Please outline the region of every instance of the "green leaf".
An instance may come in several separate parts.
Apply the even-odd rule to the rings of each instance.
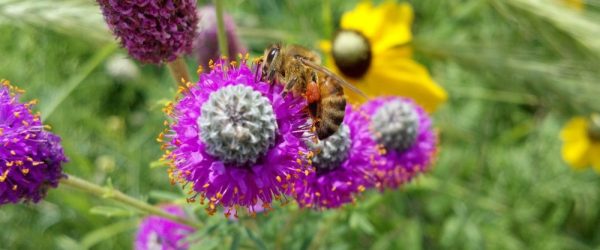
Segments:
[[[57,248],[59,249],[72,250],[70,249],[75,250],[88,249],[86,248],[85,248],[75,240],[65,235],[60,235],[62,236],[57,237],[56,242]]]
[[[90,248],[103,241],[109,240],[115,236],[122,233],[133,230],[139,226],[139,220],[128,220],[126,221],[120,221],[116,223],[103,227],[101,227],[95,230],[90,232],[83,237],[81,241],[81,245],[85,248]]]
[[[354,229],[359,229],[366,233],[371,235],[375,233],[375,231],[374,227],[370,221],[361,213],[357,212],[352,212],[350,216],[349,223],[351,228]]]
[[[241,233],[238,231],[236,231],[233,236],[233,240],[231,244],[230,250],[238,250],[240,246],[241,240]]]
[[[255,244],[257,248],[262,250],[266,250],[267,248],[265,244],[262,240],[257,237],[256,236],[249,228],[245,228],[246,231],[249,237]]]
[[[90,213],[98,215],[100,215],[108,217],[130,217],[136,215],[136,212],[122,208],[109,206],[97,206],[90,209]]]

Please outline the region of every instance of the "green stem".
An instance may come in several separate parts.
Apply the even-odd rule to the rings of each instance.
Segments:
[[[171,214],[157,207],[127,195],[118,190],[108,187],[103,187],[72,175],[68,175],[66,178],[61,179],[61,186],[68,186],[99,197],[112,200],[135,208],[142,212],[159,216],[184,224],[197,228],[203,227],[202,223],[189,220],[188,219]]]
[[[223,6],[223,0],[213,0],[215,6],[217,22],[218,40],[219,49],[222,56],[229,57],[228,50],[228,44],[225,27],[224,21]]]
[[[187,66],[183,58],[184,57],[179,57],[173,61],[169,62],[167,65],[170,70],[171,74],[175,80],[177,84],[185,89],[187,89],[187,87],[186,83],[190,82],[191,80],[187,67]]]
[[[53,94],[54,98],[41,107],[42,111],[41,113],[44,114],[43,122],[49,119],[66,98],[71,95],[74,90],[109,56],[113,54],[113,53],[118,47],[115,43],[111,43],[106,45],[99,50],[77,70],[75,74],[68,79],[62,88],[57,91],[54,91]]]
[[[332,39],[333,22],[332,21],[331,1],[329,0],[323,0],[321,1],[322,5],[322,12],[323,30],[324,34],[327,39]]]

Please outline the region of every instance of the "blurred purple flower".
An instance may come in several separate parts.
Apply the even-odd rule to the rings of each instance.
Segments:
[[[186,238],[195,232],[195,229],[189,226],[158,216],[149,216],[142,220],[136,235],[135,244],[135,250],[156,250],[154,249],[170,250],[189,249],[189,244],[186,240]],[[185,211],[180,207],[176,205],[166,205],[161,208],[167,212],[176,216],[185,217]]]
[[[39,115],[34,115],[30,108],[35,102],[25,104],[18,102],[20,90],[12,86],[6,81],[1,81],[0,87],[0,205],[8,203],[17,203],[23,201],[37,202],[45,197],[48,189],[57,187],[60,179],[64,176],[62,172],[62,164],[67,161],[60,144],[60,138],[49,132],[44,131],[44,127],[40,120]]]
[[[215,8],[214,6],[206,6],[199,9],[198,14],[199,18],[198,29],[198,34],[195,39],[193,46],[193,53],[197,59],[198,64],[207,68],[210,60],[216,61],[220,59],[220,55],[218,43],[218,39],[217,22]],[[223,15],[228,44],[228,51],[230,58],[234,58],[239,54],[246,54],[247,50],[243,43],[239,39],[236,33],[236,26],[232,17],[226,13]]]
[[[381,188],[395,188],[409,181],[417,174],[428,170],[436,155],[437,151],[437,136],[432,127],[431,120],[427,113],[423,109],[410,99],[398,97],[387,97],[374,99],[366,103],[361,107],[362,111],[371,117],[371,128],[375,138],[384,148],[384,162],[375,173],[378,180],[378,186]]]
[[[165,158],[171,161],[170,177],[175,181],[185,184],[190,183],[195,194],[190,200],[198,198],[203,202],[208,199],[208,214],[216,213],[216,206],[232,207],[237,206],[246,207],[250,213],[255,212],[253,207],[260,201],[267,209],[274,199],[278,199],[289,191],[291,183],[309,174],[310,167],[302,161],[306,152],[304,144],[301,139],[303,132],[309,129],[306,114],[303,110],[306,104],[305,99],[289,95],[284,99],[280,94],[283,87],[279,85],[271,86],[267,83],[257,81],[255,75],[243,60],[239,67],[229,65],[224,61],[220,61],[212,67],[211,73],[202,74],[197,85],[191,86],[174,106],[167,107],[166,112],[175,119],[163,136],[170,139],[163,147],[166,151]],[[160,134],[159,141],[164,137]]]
[[[127,49],[130,55],[141,62],[156,64],[173,61],[180,55],[191,50],[192,45],[198,20],[196,10],[196,0],[165,0],[161,1],[143,0],[129,1],[107,0],[97,0],[108,26],[119,39],[123,47]]]
[[[309,175],[308,180],[299,180],[294,187],[297,200],[300,206],[318,208],[334,208],[353,201],[358,194],[374,184],[372,173],[377,164],[381,164],[382,160],[377,144],[370,133],[368,117],[351,109],[353,108],[348,104],[344,121],[336,133],[324,140],[318,142],[308,141],[309,148],[315,152],[312,161],[316,169],[315,173]]]

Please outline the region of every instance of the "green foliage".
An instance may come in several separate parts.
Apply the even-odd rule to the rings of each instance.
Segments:
[[[226,220],[220,215],[208,217],[199,204],[187,205],[189,213],[205,224],[191,239],[196,249],[485,249],[597,249],[600,243],[600,176],[590,171],[573,172],[561,160],[558,132],[570,115],[600,111],[600,63],[598,1],[590,1],[587,12],[580,13],[549,2],[514,0],[411,0],[415,10],[415,47],[418,59],[429,67],[433,77],[450,92],[450,100],[434,117],[441,134],[441,149],[437,164],[431,172],[399,190],[383,192],[369,191],[355,204],[339,210],[319,212],[301,210],[291,204],[253,218],[242,217],[237,221]],[[124,81],[107,74],[106,61],[112,55],[125,53],[113,42],[93,1],[4,1],[0,2],[0,75],[27,91],[24,99],[40,99],[37,109],[61,138],[70,160],[64,170],[101,184],[109,183],[130,195],[155,203],[173,201],[184,203],[184,196],[177,186],[170,186],[165,168],[156,162],[161,155],[156,136],[163,127],[162,103],[173,98],[176,89],[166,68],[139,64],[142,73],[136,78]],[[0,224],[7,226],[0,234],[0,249],[130,249],[140,214],[118,204],[62,187],[51,192],[46,200],[34,205],[7,205],[0,208]],[[254,54],[260,53],[267,44],[278,41],[301,43],[313,47],[330,32],[323,22],[322,1],[254,1],[232,0],[224,4],[240,25],[240,32]],[[335,25],[343,12],[352,8],[355,1],[330,0],[332,19]],[[191,70],[195,62],[188,61]]]

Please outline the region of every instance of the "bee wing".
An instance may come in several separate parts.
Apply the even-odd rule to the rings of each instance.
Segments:
[[[344,87],[350,90],[359,95],[365,99],[369,99],[367,95],[357,88],[326,68],[322,66],[304,58],[299,58],[299,59],[303,64],[328,76],[334,79],[338,82]]]

